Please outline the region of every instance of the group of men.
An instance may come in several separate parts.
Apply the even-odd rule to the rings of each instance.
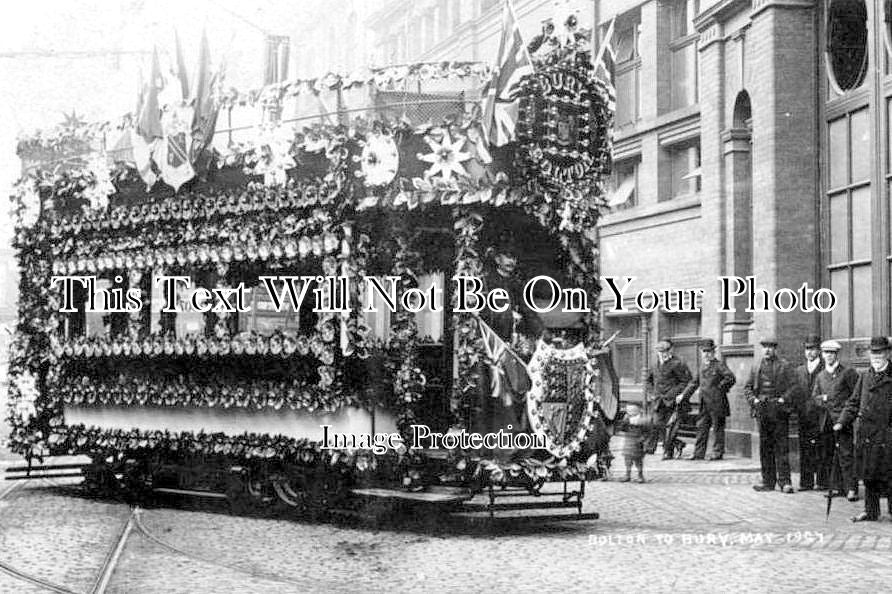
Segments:
[[[879,518],[879,496],[892,488],[892,345],[886,337],[873,337],[870,343],[870,367],[861,373],[840,361],[841,344],[834,340],[821,341],[818,336],[808,336],[804,342],[805,362],[795,368],[777,355],[777,340],[770,337],[761,339],[762,357],[752,368],[744,388],[744,395],[758,424],[762,482],[753,489],[762,492],[774,491],[778,486],[783,493],[793,493],[789,460],[789,422],[792,414],[798,417],[800,443],[800,491],[838,489],[851,501],[857,501],[859,477],[865,483],[865,510],[853,521],[873,521]],[[655,424],[659,428],[647,445],[647,451],[654,453],[660,435],[663,441],[663,460],[680,456],[685,444],[677,437],[680,416],[686,411],[691,396],[699,390],[701,402],[693,460],[704,459],[710,428],[714,430],[714,448],[709,460],[723,458],[725,421],[730,414],[728,392],[737,379],[727,366],[716,358],[714,341],[707,339],[699,344],[703,362],[695,378],[685,363],[673,355],[671,341],[664,339],[657,343],[657,363],[648,375],[646,401],[656,403]]]
[[[731,414],[727,393],[737,380],[725,364],[715,357],[715,343],[710,339],[702,340],[699,345],[702,361],[698,376],[692,376],[688,366],[673,354],[673,345],[670,339],[661,339],[657,344],[657,363],[647,376],[646,383],[647,391],[646,400],[655,402],[655,424],[658,430],[652,433],[645,450],[651,453],[655,452],[658,441],[662,435],[664,460],[680,457],[686,444],[677,437],[682,415],[688,410],[691,397],[699,390],[701,406],[697,424],[698,431],[692,459],[699,460],[705,459],[709,434],[711,427],[715,434],[713,452],[709,457],[710,461],[723,459],[725,442],[724,433],[726,417]]]

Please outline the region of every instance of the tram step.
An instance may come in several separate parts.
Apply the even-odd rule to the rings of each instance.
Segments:
[[[223,499],[227,498],[227,494],[210,491],[194,490],[167,488],[155,488],[151,490],[156,493],[179,495],[210,498]]]
[[[569,508],[578,509],[578,502],[574,500],[570,501],[545,501],[527,502],[505,503],[495,503],[490,506],[488,503],[467,503],[462,507],[468,511],[498,511],[521,510],[544,509],[567,509]]]
[[[13,474],[5,476],[5,480],[20,480],[54,478],[83,478],[82,473],[45,473],[32,469],[32,473]]]
[[[574,513],[522,514],[503,514],[491,516],[477,511],[463,511],[452,514],[456,517],[462,518],[475,523],[483,523],[487,524],[498,523],[509,523],[515,527],[518,523],[531,522],[545,522],[564,521],[595,520],[600,518],[598,512]]]
[[[5,468],[7,473],[20,472],[25,472],[29,471],[34,472],[40,470],[48,470],[81,469],[86,465],[81,463],[70,463],[66,464],[45,464],[28,466],[26,465]]]
[[[465,489],[449,487],[431,487],[424,491],[413,492],[399,489],[377,488],[360,488],[351,490],[352,494],[363,497],[394,499],[423,503],[441,504],[456,503],[470,500],[473,496],[469,490]]]

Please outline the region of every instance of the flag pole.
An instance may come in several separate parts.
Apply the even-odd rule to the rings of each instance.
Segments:
[[[590,49],[593,60],[592,64],[595,65],[594,58],[596,50],[600,45],[599,25],[600,21],[600,0],[593,0],[593,18],[591,38],[591,49]]]

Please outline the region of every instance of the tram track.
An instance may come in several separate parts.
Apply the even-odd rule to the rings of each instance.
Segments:
[[[91,586],[86,591],[53,582],[15,566],[6,560],[0,559],[0,572],[18,580],[54,593],[65,594],[105,594],[113,580],[114,573],[118,566],[123,552],[134,534],[159,547],[176,555],[257,579],[297,587],[305,588],[309,584],[272,573],[256,570],[233,564],[222,563],[210,557],[181,548],[162,539],[147,528],[142,520],[144,510],[138,506],[134,506],[109,549]],[[36,481],[52,486],[61,486],[58,482],[48,478],[34,477],[15,481],[0,491],[0,502],[27,483],[32,484]]]
[[[142,536],[157,546],[175,554],[197,561],[246,575],[255,578],[294,586],[307,587],[308,583],[295,580],[275,574],[251,569],[232,564],[222,563],[206,556],[188,551],[165,541],[151,532],[142,521],[142,509],[134,515],[134,529]]]
[[[87,592],[91,594],[105,594],[121,554],[133,529],[134,518],[139,508],[133,508],[127,520],[117,537],[113,546],[109,551],[105,558],[98,574],[91,587]],[[83,594],[82,592],[50,581],[18,568],[4,560],[0,559],[0,572],[4,573],[23,582],[60,594]],[[18,480],[0,492],[0,502],[23,484],[35,480],[41,480],[48,483],[52,486],[60,486],[57,482],[50,479],[35,478]]]

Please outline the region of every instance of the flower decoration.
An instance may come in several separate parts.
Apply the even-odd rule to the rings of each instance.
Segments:
[[[87,167],[93,177],[94,183],[83,192],[85,196],[89,201],[90,207],[95,210],[105,210],[108,205],[108,200],[109,196],[115,193],[116,189],[112,182],[107,158],[104,152],[99,153],[95,153],[90,157]]]
[[[382,186],[391,182],[396,175],[399,164],[399,153],[391,135],[386,133],[372,133],[367,137],[360,157],[361,169],[367,186]]]
[[[466,141],[464,137],[458,136],[453,141],[448,130],[440,129],[433,131],[424,138],[430,147],[431,153],[424,155],[419,154],[417,159],[431,164],[425,174],[425,179],[438,175],[447,180],[451,179],[453,174],[467,177],[468,173],[461,163],[471,158],[471,154],[462,150]],[[434,136],[442,136],[442,140],[437,140]]]

